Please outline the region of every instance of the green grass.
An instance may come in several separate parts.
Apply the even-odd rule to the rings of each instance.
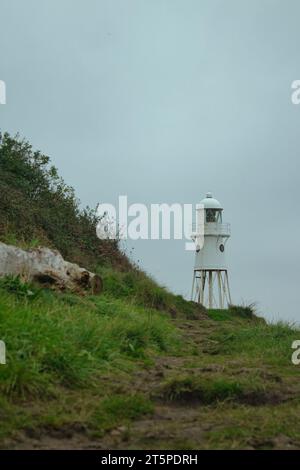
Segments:
[[[206,312],[210,318],[217,321],[226,321],[233,320],[235,321],[240,319],[245,320],[249,320],[254,321],[254,320],[261,323],[265,323],[264,319],[257,316],[255,312],[255,304],[251,304],[247,306],[240,306],[232,305],[227,309],[210,309]]]
[[[258,399],[262,399],[265,389],[263,383],[255,378],[242,378],[238,380],[232,377],[228,377],[220,375],[216,377],[196,376],[192,375],[176,376],[170,379],[163,384],[160,393],[160,398],[170,401],[179,401],[179,402],[211,404],[217,402],[228,400],[242,401],[250,397],[250,400]]]
[[[199,314],[206,312],[205,308],[193,302],[186,301],[182,296],[173,294],[165,288],[160,286],[152,279],[142,271],[135,269],[125,272],[113,270],[111,266],[98,266],[96,271],[102,277],[104,284],[104,292],[109,295],[119,299],[125,299],[132,302],[133,304],[169,313],[174,317],[182,315],[186,318],[194,319],[198,318]]]
[[[102,435],[102,433],[121,425],[128,424],[132,421],[145,415],[153,414],[154,406],[152,402],[142,394],[133,393],[132,395],[112,395],[102,400],[93,414],[91,418],[91,423],[94,429],[98,431],[98,435]]]
[[[250,359],[253,358],[257,361],[263,362],[267,360],[278,365],[290,365],[291,361],[291,345],[295,338],[299,337],[300,333],[299,329],[287,323],[281,322],[275,324],[257,323],[255,322],[251,324],[245,324],[237,326],[230,326],[222,328],[212,335],[212,339],[216,341],[216,346],[211,350],[216,354],[228,356],[244,356]]]
[[[122,432],[125,449],[139,442],[142,448],[178,449],[217,448],[279,448],[276,439],[292,439],[300,449],[300,429],[299,425],[300,401],[299,369],[291,364],[292,342],[300,337],[300,331],[291,325],[281,323],[269,325],[257,316],[253,306],[232,306],[227,310],[207,310],[168,291],[135,266],[122,251],[117,240],[99,240],[96,235],[97,215],[89,208],[82,209],[73,189],[62,180],[48,158],[25,141],[5,133],[0,148],[0,241],[27,249],[42,245],[59,250],[63,257],[101,275],[104,282],[104,292],[98,297],[49,292],[15,277],[0,278],[0,339],[6,342],[7,364],[0,366],[0,447],[6,448],[5,439],[19,432],[28,441],[28,433],[43,441],[55,429],[68,442],[70,432],[78,426],[97,437],[108,439],[111,431]],[[137,435],[130,436],[134,421],[139,420]],[[149,433],[148,426],[151,415],[156,433]],[[167,408],[165,421],[161,417],[163,406]]]
[[[131,287],[125,273],[117,273],[102,295],[81,297],[70,293],[56,293],[24,284],[18,279],[7,278],[0,282],[0,338],[6,342],[7,365],[0,367],[0,446],[5,447],[5,439],[19,430],[27,430],[31,436],[50,433],[54,430],[63,433],[81,426],[93,438],[107,438],[112,430],[125,444],[135,438],[133,422],[146,416],[149,421],[157,405],[193,409],[198,425],[203,422],[210,430],[201,437],[203,448],[240,448],[249,444],[261,448],[273,448],[266,437],[274,438],[294,421],[292,410],[296,406],[299,389],[298,369],[291,364],[291,344],[299,335],[299,330],[282,323],[268,325],[253,315],[245,314],[243,310],[212,312],[199,320],[187,320],[184,315],[190,318],[190,304],[171,296],[166,306],[183,304],[183,317],[172,321],[166,311],[142,305],[144,296],[137,297],[135,287]],[[182,436],[176,431],[172,440],[163,438],[158,448],[197,448],[197,434]],[[167,362],[170,355],[170,368],[159,369],[157,379],[153,369],[154,365]],[[260,433],[255,430],[255,413],[259,414],[262,426]],[[183,338],[176,326],[183,322],[186,326],[185,334],[193,334]],[[298,440],[299,430],[288,433]],[[115,291],[116,284],[129,292]],[[293,396],[291,403],[284,405],[289,396]],[[153,444],[146,442],[140,444],[147,448]],[[141,384],[134,380],[142,374]],[[36,295],[26,295],[31,288]],[[111,268],[107,269],[107,275],[111,277]],[[148,369],[151,379],[147,385]],[[150,279],[148,287],[150,293],[152,284]],[[257,443],[253,436],[258,436]]]
[[[167,318],[154,311],[132,306],[121,300],[105,296],[82,299],[69,295],[65,297],[44,291],[34,300],[23,299],[19,300],[17,296],[6,292],[3,288],[0,292],[0,338],[6,342],[7,356],[7,365],[0,367],[0,389],[2,394],[8,398],[21,397],[46,397],[55,393],[55,387],[62,386],[73,389],[79,387],[91,387],[96,385],[101,376],[101,371],[111,368],[128,367],[136,360],[146,360],[151,358],[153,354],[170,351],[178,346],[178,336]]]
[[[39,289],[35,286],[34,286],[22,281],[19,276],[6,276],[0,279],[0,288],[1,288],[9,292],[13,293],[17,296],[23,298],[31,299],[37,297],[39,293]]]
[[[0,281],[0,337],[6,344],[6,365],[1,365],[0,370],[1,417],[6,422],[0,426],[0,438],[2,439],[21,428],[33,429],[40,426],[61,426],[65,423],[76,422],[77,416],[70,407],[71,402],[78,403],[80,413],[83,413],[82,421],[92,429],[103,432],[112,426],[135,419],[142,414],[151,412],[151,402],[145,397],[125,390],[119,391],[117,386],[113,385],[118,378],[137,368],[149,367],[157,355],[176,353],[180,348],[180,336],[167,314],[150,308],[145,308],[123,298],[115,298],[109,293],[98,296],[80,297],[69,293],[59,294],[50,291],[39,289],[36,296],[27,295],[28,288],[36,289],[23,283],[18,279],[7,278]],[[31,407],[36,407],[40,411],[32,414]],[[75,394],[70,403],[69,394]],[[103,377],[108,377],[108,383],[104,382]]]
[[[252,446],[256,449],[274,449],[277,440],[284,438],[283,443],[291,439],[299,441],[300,437],[300,430],[298,422],[298,418],[300,409],[300,403],[293,403],[292,407],[290,403],[283,403],[276,406],[268,405],[262,407],[230,406],[226,403],[220,403],[210,412],[210,416],[203,417],[204,421],[207,419],[213,419],[216,423],[216,428],[208,431],[205,437],[205,442],[202,448],[213,449],[244,449]]]

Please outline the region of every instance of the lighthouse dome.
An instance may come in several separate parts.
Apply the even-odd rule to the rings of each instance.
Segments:
[[[200,201],[200,204],[203,204],[205,210],[206,209],[217,209],[221,210],[223,209],[220,203],[217,199],[213,198],[212,193],[207,193],[205,198]]]

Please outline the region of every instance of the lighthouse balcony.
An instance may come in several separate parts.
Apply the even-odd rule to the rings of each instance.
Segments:
[[[230,237],[231,231],[231,227],[229,223],[226,223],[210,222],[208,223],[204,223],[204,235],[210,235],[217,236]],[[198,232],[196,224],[192,224],[192,229],[193,233],[197,233]],[[203,231],[203,225],[200,229],[202,228]]]

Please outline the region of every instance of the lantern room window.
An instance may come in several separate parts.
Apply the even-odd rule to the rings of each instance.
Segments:
[[[214,223],[218,222],[218,223],[222,222],[222,212],[221,210],[213,209],[206,209],[206,222],[209,223]]]

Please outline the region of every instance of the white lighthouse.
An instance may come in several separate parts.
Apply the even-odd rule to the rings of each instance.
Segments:
[[[201,201],[198,210],[204,210],[204,242],[201,248],[198,244],[196,247],[192,289],[192,300],[196,302],[200,303],[209,308],[217,308],[222,309],[227,308],[231,301],[226,260],[226,244],[230,236],[230,225],[223,222],[222,214],[223,208],[217,199],[213,198],[212,193],[207,193],[205,198]],[[198,233],[193,231],[192,238],[196,241]]]

